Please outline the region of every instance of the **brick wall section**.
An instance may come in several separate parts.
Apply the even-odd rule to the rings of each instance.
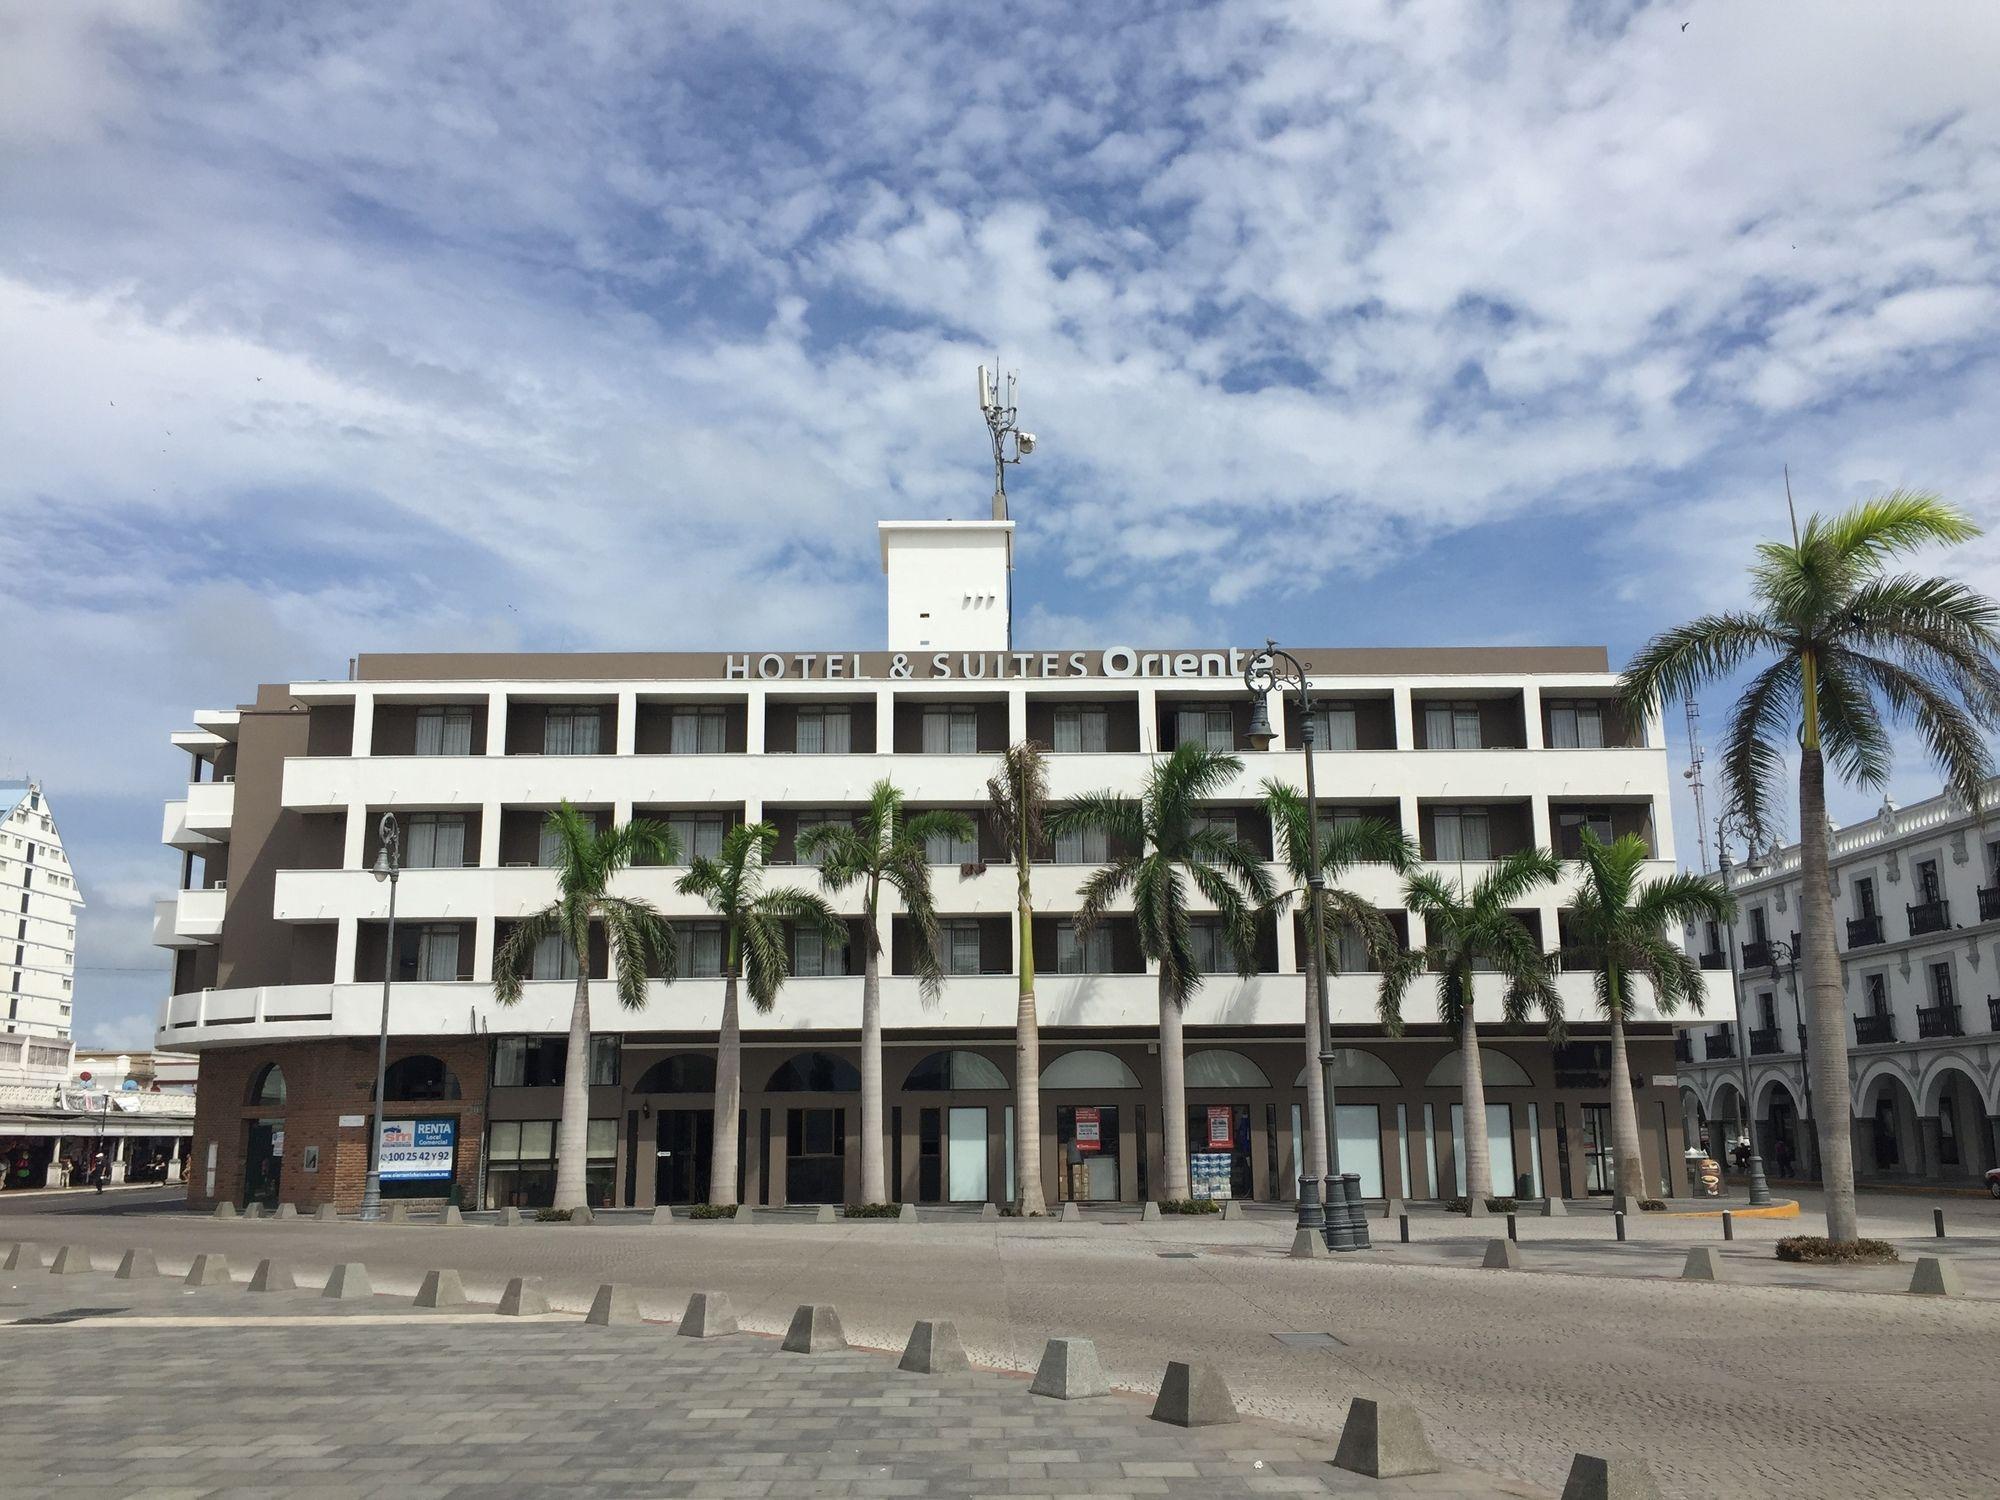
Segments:
[[[221,1200],[243,1203],[244,1159],[250,1123],[260,1119],[283,1119],[285,1129],[279,1201],[296,1204],[304,1214],[329,1201],[344,1213],[358,1210],[365,1185],[370,1139],[376,1051],[374,1040],[347,1042],[318,1041],[205,1051],[198,1092],[188,1196],[192,1206],[209,1207]],[[466,1205],[475,1202],[480,1152],[484,1134],[488,1042],[461,1037],[391,1038],[390,1062],[418,1052],[438,1056],[459,1079],[461,1100],[389,1103],[389,1118],[457,1116],[457,1182]],[[268,1062],[283,1069],[288,1094],[284,1105],[253,1105],[246,1102],[252,1081]],[[215,1190],[207,1193],[206,1163],[210,1142],[216,1146]],[[305,1150],[319,1148],[319,1171],[305,1171]],[[363,1125],[340,1127],[341,1116],[362,1116]]]

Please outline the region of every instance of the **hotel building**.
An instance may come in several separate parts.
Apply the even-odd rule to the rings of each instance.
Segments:
[[[1270,854],[1261,782],[1303,779],[1296,708],[1271,703],[1276,743],[1252,750],[1244,650],[1013,649],[1008,615],[1012,522],[883,522],[887,650],[360,656],[347,680],[268,684],[239,709],[201,713],[175,742],[190,754],[190,786],[168,809],[165,841],[183,853],[181,889],[158,907],[157,940],[178,951],[158,1045],[201,1054],[193,1197],[357,1203],[365,1172],[383,970],[394,972],[387,1120],[423,1143],[424,1174],[387,1182],[384,1191],[489,1206],[547,1201],[573,980],[563,951],[542,953],[519,1004],[495,1004],[491,959],[510,924],[553,898],[544,815],[564,798],[605,824],[643,815],[668,820],[689,852],[713,852],[729,825],[763,819],[780,830],[773,881],[817,887],[796,853],[801,829],[853,814],[878,778],[894,780],[913,807],[983,810],[986,780],[1011,741],[1047,747],[1053,796],[1139,788],[1156,755],[1190,740],[1241,754],[1244,769],[1210,811]],[[1317,772],[1327,813],[1398,822],[1447,873],[1476,876],[1490,859],[1532,844],[1572,849],[1583,828],[1645,837],[1662,873],[1675,867],[1661,726],[1622,714],[1602,648],[1304,649],[1324,704]],[[904,917],[882,912],[886,1152],[893,1192],[906,1203],[1004,1201],[1011,1195],[1015,881],[984,825],[976,838],[931,851],[947,978],[939,1004],[921,1002]],[[1045,1188],[1050,1199],[1141,1201],[1161,1182],[1156,982],[1127,916],[1078,941],[1070,924],[1080,880],[1107,851],[1079,837],[1042,849],[1034,874]],[[636,868],[619,879],[680,926],[680,974],[626,1011],[607,982],[594,985],[589,1174],[593,1202],[640,1207],[707,1196],[721,936],[669,868]],[[744,1010],[741,1199],[767,1205],[852,1199],[858,1191],[859,941],[842,952],[801,936],[773,1011]],[[1219,962],[1186,1011],[1190,1140],[1214,1143],[1236,1197],[1293,1197],[1303,1091],[1301,934],[1290,914],[1267,927],[1252,978]],[[1458,1064],[1428,984],[1411,991],[1404,1037],[1384,1037],[1363,956],[1347,952],[1330,994],[1340,1050],[1340,1158],[1370,1196],[1451,1197],[1462,1191]],[[1496,1187],[1528,1196],[1598,1192],[1611,1184],[1608,1049],[1587,973],[1560,977],[1574,1029],[1567,1047],[1500,1028],[1497,991],[1480,999]],[[1686,1191],[1670,1026],[1642,1015],[1631,1036],[1647,1181]],[[386,886],[370,876],[381,814],[399,818],[404,862],[393,952],[385,945]],[[1422,941],[1389,868],[1360,867],[1344,883],[1377,902],[1406,942]],[[1563,931],[1566,877],[1519,913],[1549,950]],[[589,956],[594,981],[607,972],[602,941]]]

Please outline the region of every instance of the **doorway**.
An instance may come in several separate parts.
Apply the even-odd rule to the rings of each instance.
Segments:
[[[1229,1158],[1230,1197],[1235,1200],[1251,1200],[1255,1197],[1252,1162],[1251,1115],[1248,1106],[1217,1105],[1190,1105],[1187,1116],[1187,1133],[1191,1176],[1195,1170],[1194,1156],[1227,1154]]]
[[[844,1109],[820,1107],[788,1109],[787,1124],[786,1201],[793,1204],[837,1204],[845,1201],[845,1158],[846,1136]]]
[[[678,1205],[708,1202],[713,1145],[713,1112],[709,1110],[661,1110],[657,1116],[656,1177],[656,1203]]]
[[[259,1202],[273,1205],[277,1202],[281,1183],[284,1124],[283,1119],[262,1119],[248,1123],[244,1174],[244,1203]]]
[[[1592,1195],[1605,1195],[1614,1192],[1616,1185],[1616,1167],[1612,1133],[1611,1112],[1608,1104],[1586,1104],[1581,1106],[1586,1170],[1586,1192]]]
[[[1121,1194],[1119,1111],[1117,1106],[1062,1106],[1056,1110],[1059,1163],[1058,1201],[1120,1201]]]

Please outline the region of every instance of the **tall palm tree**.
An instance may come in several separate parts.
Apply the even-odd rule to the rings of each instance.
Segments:
[[[912,961],[923,999],[933,1003],[941,990],[943,974],[938,947],[939,935],[926,848],[931,837],[973,838],[977,827],[966,814],[942,809],[908,815],[901,791],[885,779],[872,786],[868,805],[855,824],[826,824],[812,828],[799,836],[799,856],[819,865],[822,882],[832,892],[860,884],[865,928],[861,1052],[861,1195],[866,1204],[891,1202],[886,1179],[884,1152],[878,913],[885,884],[900,896],[912,928]]]
[[[538,946],[557,937],[575,959],[576,981],[563,1076],[553,1207],[563,1210],[585,1206],[591,1038],[589,997],[591,928],[600,924],[607,937],[618,999],[629,1010],[646,1004],[649,970],[671,983],[676,967],[676,944],[672,930],[649,902],[608,893],[614,876],[641,857],[664,864],[677,856],[677,839],[666,823],[639,818],[603,831],[565,800],[549,816],[546,823],[557,835],[554,870],[558,892],[556,901],[518,922],[494,952],[493,989],[499,1005],[517,1003]]]
[[[1022,1217],[1047,1214],[1041,1169],[1039,1106],[1039,1036],[1036,1004],[1031,881],[1032,861],[1043,840],[1048,801],[1046,758],[1038,744],[1024,740],[1005,751],[999,772],[987,780],[990,824],[1004,856],[1015,864],[1017,887],[1018,956],[1018,997],[1015,1048],[1016,1105],[1015,1132],[1016,1177],[1014,1207]]]
[[[1630,663],[1621,686],[1628,705],[1642,713],[1768,657],[1732,708],[1722,766],[1729,803],[1757,830],[1769,835],[1785,757],[1798,746],[1802,946],[1814,1095],[1826,1103],[1815,1118],[1831,1239],[1849,1242],[1858,1236],[1850,1134],[1847,1018],[1828,878],[1826,761],[1845,779],[1868,789],[1884,786],[1891,768],[1891,725],[1913,724],[1951,788],[1969,809],[1980,810],[1993,761],[1986,736],[2000,724],[2000,606],[1955,580],[1886,571],[1891,559],[1927,546],[1963,543],[1981,534],[1964,513],[1929,494],[1898,491],[1828,518],[1813,514],[1788,542],[1764,542],[1751,572],[1752,609],[1708,615],[1657,635]]]
[[[1397,827],[1381,819],[1368,818],[1320,828],[1316,854],[1310,813],[1301,791],[1276,779],[1266,779],[1264,803],[1274,827],[1278,855],[1290,883],[1273,898],[1272,909],[1280,914],[1296,902],[1310,923],[1308,877],[1316,856],[1323,881],[1321,950],[1328,956],[1328,975],[1337,973],[1339,940],[1344,931],[1357,933],[1375,970],[1385,973],[1401,948],[1396,933],[1373,903],[1334,884],[1353,863],[1386,863],[1400,874],[1407,871],[1419,856],[1414,843]],[[1319,1052],[1321,1037],[1318,972],[1309,931],[1303,949],[1307,1114],[1305,1149],[1300,1154],[1304,1174],[1323,1179],[1332,1168],[1327,1159],[1326,1098]]]
[[[1574,895],[1563,953],[1570,961],[1587,963],[1595,973],[1598,1003],[1611,1025],[1611,1115],[1619,1197],[1646,1197],[1625,1029],[1635,999],[1634,980],[1643,977],[1651,986],[1656,1012],[1671,1017],[1683,1004],[1700,1014],[1705,994],[1703,973],[1673,935],[1698,922],[1725,923],[1733,918],[1735,904],[1716,879],[1686,871],[1642,884],[1643,868],[1652,856],[1644,839],[1628,834],[1607,845],[1584,829],[1578,856],[1583,874]]]
[[[1085,937],[1129,891],[1142,952],[1157,964],[1163,1119],[1163,1196],[1171,1201],[1190,1197],[1182,1008],[1204,980],[1191,935],[1190,885],[1215,908],[1239,974],[1255,973],[1258,918],[1271,904],[1274,886],[1258,851],[1236,835],[1203,819],[1203,804],[1226,790],[1243,767],[1237,756],[1186,743],[1152,765],[1138,799],[1106,790],[1079,797],[1054,810],[1048,820],[1053,831],[1102,830],[1110,847],[1110,862],[1085,879],[1074,924]]]
[[[1475,975],[1484,969],[1497,973],[1502,990],[1503,1015],[1508,1025],[1525,1025],[1538,1010],[1555,1040],[1563,1034],[1563,1010],[1554,980],[1556,956],[1544,953],[1531,930],[1514,915],[1513,906],[1560,875],[1560,863],[1547,849],[1526,849],[1505,857],[1470,886],[1424,871],[1407,876],[1404,891],[1405,906],[1423,920],[1426,936],[1424,948],[1397,956],[1383,975],[1379,996],[1385,1028],[1393,1035],[1401,1031],[1401,1002],[1411,982],[1426,970],[1434,975],[1440,1020],[1458,1032],[1463,1069],[1462,1099],[1464,1160],[1468,1204],[1472,1214],[1480,1214],[1492,1179],[1483,1075],[1475,1018]]]
[[[700,896],[722,920],[724,996],[718,1038],[709,1201],[724,1207],[736,1203],[740,1145],[738,1128],[743,1086],[738,983],[746,984],[753,1004],[761,1012],[769,1011],[790,972],[787,929],[792,924],[814,929],[828,944],[845,945],[846,929],[829,905],[816,894],[790,887],[766,888],[763,878],[780,834],[769,822],[734,826],[724,836],[717,858],[697,857],[676,886],[681,893]]]

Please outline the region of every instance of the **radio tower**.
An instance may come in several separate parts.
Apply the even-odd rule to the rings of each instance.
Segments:
[[[1710,869],[1704,774],[1705,757],[1700,737],[1698,704],[1691,691],[1684,700],[1689,763],[1683,777],[1689,784],[1694,803],[1702,871],[1705,875]]]

